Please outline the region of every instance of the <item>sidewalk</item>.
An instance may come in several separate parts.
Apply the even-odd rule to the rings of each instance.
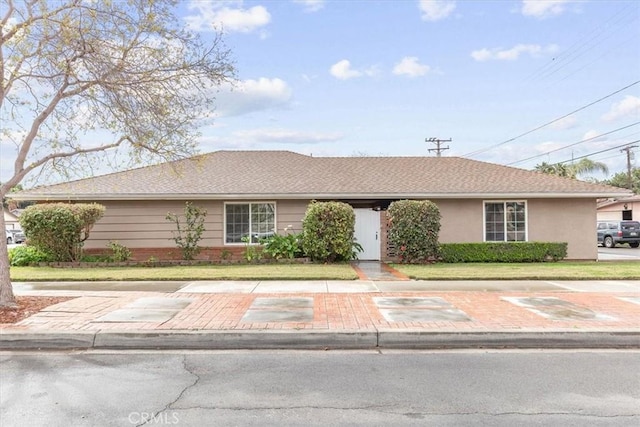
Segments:
[[[361,279],[354,281],[241,281],[14,283],[16,295],[68,296],[73,299],[52,306],[18,323],[0,325],[0,350],[31,349],[152,349],[377,348],[640,348],[640,281],[412,281],[383,265],[362,263],[355,267]]]

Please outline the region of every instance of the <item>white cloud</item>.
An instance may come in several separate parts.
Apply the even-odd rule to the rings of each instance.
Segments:
[[[337,141],[344,136],[339,133],[328,133],[306,132],[284,129],[254,129],[249,130],[234,132],[234,136],[242,140],[263,143],[301,144],[302,145]]]
[[[566,5],[572,2],[572,0],[523,0],[521,11],[524,16],[532,16],[538,18],[544,18],[552,16],[559,15],[564,12]]]
[[[323,8],[325,4],[325,0],[293,0],[294,3],[300,4],[304,6],[305,13],[306,12],[307,12],[311,13],[316,12]]]
[[[583,136],[582,140],[585,141],[589,140],[590,145],[591,144],[597,142],[608,141],[608,137],[606,135],[604,136],[599,136],[603,133],[601,131],[593,130],[588,130]]]
[[[393,70],[393,74],[400,75],[406,75],[410,77],[414,77],[421,76],[426,74],[430,71],[430,67],[427,65],[420,64],[417,57],[404,57],[401,61],[394,66]]]
[[[419,4],[419,8],[422,13],[421,19],[425,21],[437,21],[443,19],[447,17],[452,13],[456,6],[455,1],[449,0],[420,0]]]
[[[271,20],[271,16],[265,7],[261,6],[255,6],[248,9],[241,8],[242,2],[234,1],[190,1],[188,8],[190,11],[194,11],[197,13],[184,17],[190,30],[201,31],[213,30],[221,28],[225,31],[249,33],[267,25]]]
[[[605,114],[601,118],[602,120],[607,122],[614,121],[618,119],[630,116],[635,116],[635,118],[640,118],[640,98],[634,96],[628,95],[621,101],[612,105],[611,109]]]
[[[203,135],[198,140],[201,150],[205,152],[224,149],[242,149],[247,150],[264,149],[265,144],[271,144],[273,149],[287,149],[287,146],[294,145],[301,147],[305,146],[312,147],[315,153],[319,152],[329,147],[329,145],[321,145],[324,143],[332,143],[343,138],[343,134],[337,133],[307,132],[285,129],[254,129],[252,130],[236,131],[223,136],[219,135]],[[296,148],[296,151],[302,152],[300,148]]]
[[[565,130],[574,128],[576,126],[577,120],[575,116],[571,115],[564,118],[560,120],[556,121],[550,125],[551,128],[557,130]]]
[[[352,69],[350,61],[346,60],[342,60],[331,66],[330,70],[330,74],[335,77],[342,80],[346,80],[348,79],[363,76],[364,72]]]
[[[236,116],[256,111],[287,107],[292,97],[292,91],[285,81],[278,78],[260,78],[256,80],[247,80],[239,82],[232,88],[227,88],[223,90],[218,94],[216,104],[217,105],[216,116]]]
[[[558,52],[558,46],[554,44],[545,47],[535,44],[519,44],[510,49],[493,48],[489,49],[485,48],[471,52],[471,57],[479,62],[491,60],[507,60],[512,61],[518,59],[521,54],[527,53],[533,57],[538,57],[547,54],[552,54]]]

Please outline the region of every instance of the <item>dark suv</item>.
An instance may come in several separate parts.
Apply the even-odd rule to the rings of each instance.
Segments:
[[[597,235],[598,243],[603,245],[604,247],[611,248],[617,244],[628,243],[633,248],[638,248],[640,245],[640,222],[636,221],[597,221]]]

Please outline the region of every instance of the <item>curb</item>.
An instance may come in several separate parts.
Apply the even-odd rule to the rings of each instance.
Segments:
[[[139,331],[116,332],[112,331],[82,332],[0,332],[0,350],[71,350],[88,349],[137,350],[147,349],[166,350],[220,350],[243,349],[249,350],[268,349],[391,349],[482,349],[491,348],[534,349],[575,349],[579,348],[594,349],[640,349],[640,329],[634,330],[555,331],[550,330],[492,331],[434,331],[396,330],[344,331],[266,330],[244,331],[227,330],[223,331],[165,331],[161,332]]]

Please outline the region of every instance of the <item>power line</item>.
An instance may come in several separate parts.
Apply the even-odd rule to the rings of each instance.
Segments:
[[[505,165],[510,166],[517,164],[522,163],[526,161],[545,156],[555,152],[559,151],[593,140],[628,128],[640,124],[640,121],[639,121],[629,125],[619,128],[613,130],[605,133],[588,138],[574,143],[539,154],[524,159],[518,160]]]
[[[571,112],[528,131],[507,140],[483,149],[477,150],[473,152],[465,154],[461,157],[471,157],[491,150],[498,147],[516,140],[548,126],[574,114],[600,102],[629,88],[639,83],[640,83],[640,79],[624,87],[613,92],[590,103]]]
[[[632,144],[640,142],[640,139],[610,148],[595,152],[584,155],[560,162],[554,163],[556,164],[560,164],[567,163],[584,158],[602,153],[610,151],[624,147],[630,147]]]
[[[550,68],[541,73],[540,78],[548,78],[579,59],[627,27],[632,25],[636,19],[633,14],[629,14],[626,9],[630,9],[631,5],[626,8],[621,9],[605,23],[592,32],[589,36],[580,38],[580,40],[572,45],[563,55],[557,55]],[[565,79],[579,71],[586,66],[586,65],[566,75],[563,79]],[[606,49],[605,54],[612,50]]]

